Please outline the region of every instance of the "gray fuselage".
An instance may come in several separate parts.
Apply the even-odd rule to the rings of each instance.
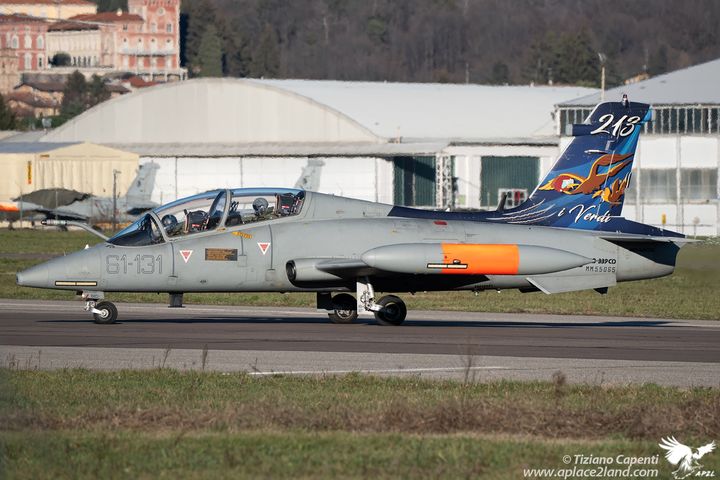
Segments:
[[[82,291],[179,292],[246,292],[353,291],[357,277],[365,277],[381,292],[402,292],[452,290],[517,289],[550,293],[611,287],[617,282],[659,277],[673,273],[678,246],[672,243],[605,240],[595,232],[558,228],[466,221],[438,221],[387,216],[392,206],[308,192],[302,210],[298,215],[217,228],[175,238],[164,235],[156,244],[141,246],[124,246],[106,242],[42,264],[18,274],[18,284],[34,287]],[[528,252],[523,262],[539,265],[551,262],[542,252],[560,252],[568,258],[583,258],[582,265],[560,270],[548,268],[546,274],[536,268],[531,273],[495,274],[423,271],[426,262],[420,260],[417,272],[411,264],[402,272],[367,266],[361,260],[367,251],[394,245],[431,246],[444,244],[497,245],[520,245]],[[319,274],[291,281],[288,263],[303,261]],[[320,270],[323,262],[330,265],[340,262],[336,271]]]

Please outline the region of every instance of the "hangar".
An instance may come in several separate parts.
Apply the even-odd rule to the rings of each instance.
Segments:
[[[163,202],[218,187],[295,186],[368,200],[407,205],[467,208],[496,207],[501,193],[509,189],[508,206],[523,200],[559,154],[554,109],[557,103],[589,94],[596,90],[578,87],[495,86],[288,80],[228,79],[199,79],[153,87],[104,102],[44,136],[40,141],[57,143],[87,141],[139,154],[141,163],[153,161],[160,166],[152,199]]]
[[[654,120],[646,124],[638,146],[631,185],[626,195],[623,215],[641,222],[665,227],[691,235],[720,235],[720,185],[718,178],[720,163],[720,59],[705,63],[606,91],[605,98],[619,98],[626,92],[631,100],[651,104],[655,112]],[[559,121],[558,134],[563,135],[568,124],[580,123],[600,100],[600,94],[596,93],[580,98],[558,104]],[[562,136],[561,147],[571,140]]]
[[[6,201],[32,191],[50,188],[66,188],[101,196],[111,196],[113,189],[113,170],[119,171],[117,178],[117,190],[124,193],[135,177],[139,159],[139,155],[103,146],[80,142],[70,143],[38,143],[0,142],[0,201]]]

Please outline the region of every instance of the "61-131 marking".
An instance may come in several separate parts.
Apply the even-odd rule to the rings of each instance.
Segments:
[[[162,274],[162,255],[152,256],[154,255],[142,255],[138,254],[129,263],[126,255],[108,255],[106,258],[106,272],[109,274],[124,274],[128,274],[128,268],[136,267],[131,273],[150,275],[155,274],[157,269],[157,274]]]

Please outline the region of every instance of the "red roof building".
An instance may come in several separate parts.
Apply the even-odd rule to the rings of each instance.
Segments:
[[[59,23],[49,28],[52,39],[49,57],[63,50],[71,56],[73,66],[109,68],[133,73],[150,81],[154,80],[185,79],[186,71],[180,67],[179,40],[180,0],[128,0],[129,12],[117,11],[74,16],[68,21]]]
[[[105,12],[98,13],[95,3],[85,0],[0,0],[0,51],[6,51],[18,59],[18,72],[41,71],[50,69],[49,61],[58,53],[66,53],[71,57],[69,69],[79,68],[87,74],[96,73],[103,75],[105,71],[125,71],[140,76],[147,81],[163,81],[186,78],[186,70],[180,67],[179,41],[180,0],[128,0],[129,11]],[[81,13],[67,17],[68,11]],[[62,69],[53,67],[54,72],[61,73]],[[18,11],[23,13],[1,14]]]
[[[138,15],[144,19],[143,30],[131,36],[123,37],[121,52],[125,51],[135,53],[128,59],[130,70],[150,80],[171,76],[180,78],[184,78],[185,72],[180,66],[179,44],[180,0],[128,0],[128,6],[130,13]]]
[[[46,38],[48,23],[41,19],[24,15],[13,14],[11,15],[0,15],[0,49],[7,49],[13,52],[18,59],[18,68],[20,72],[42,69],[47,66],[46,51]]]

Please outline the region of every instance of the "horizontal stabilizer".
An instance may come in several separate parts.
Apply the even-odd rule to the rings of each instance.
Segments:
[[[670,243],[670,242],[678,244],[693,243],[700,240],[692,239],[685,237],[673,237],[638,235],[616,233],[618,234],[605,234],[598,236],[603,239],[612,242],[651,242]]]
[[[616,286],[616,276],[613,274],[594,274],[592,275],[542,276],[526,277],[526,279],[533,285],[544,293],[549,294],[561,293],[582,290]]]

